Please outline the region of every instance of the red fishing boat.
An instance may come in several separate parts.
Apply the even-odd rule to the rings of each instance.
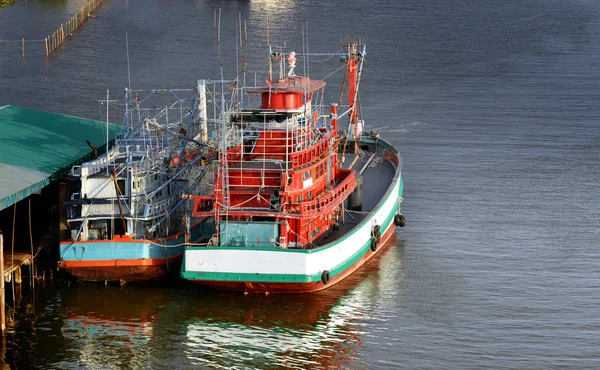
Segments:
[[[348,105],[332,104],[326,107],[322,103],[325,81],[295,75],[296,57],[309,58],[310,54],[278,51],[269,53],[269,78],[263,86],[239,87],[239,82],[221,81],[220,151],[215,160],[214,188],[210,194],[191,195],[194,217],[210,217],[215,231],[208,245],[190,245],[185,248],[181,277],[209,287],[236,291],[274,293],[309,292],[325,289],[347,277],[380,251],[394,231],[394,226],[405,226],[404,216],[400,212],[403,189],[400,154],[392,145],[374,131],[366,132],[359,112],[358,93],[366,50],[365,44],[349,42],[340,58],[345,63],[344,94]],[[241,91],[229,95],[242,97],[239,102],[224,102],[227,86]],[[253,95],[257,97],[258,108],[242,99]],[[279,66],[279,78],[274,79],[272,71]]]

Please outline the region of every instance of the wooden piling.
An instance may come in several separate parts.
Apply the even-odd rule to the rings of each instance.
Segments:
[[[22,42],[22,58],[24,58],[25,41],[25,40],[23,37]]]

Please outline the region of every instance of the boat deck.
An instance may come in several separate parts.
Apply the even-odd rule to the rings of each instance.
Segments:
[[[387,191],[392,182],[396,170],[393,164],[387,159],[380,156],[375,156],[369,163],[369,159],[372,153],[366,153],[354,163],[353,169],[359,174],[364,167],[364,171],[361,176],[363,181],[362,188],[362,210],[358,212],[352,211],[346,209],[343,216],[343,222],[339,222],[339,228],[317,239],[314,244],[320,246],[330,243],[341,237],[347,233],[364,219],[366,214],[374,209]],[[357,154],[346,154],[344,164],[345,169],[352,164]]]

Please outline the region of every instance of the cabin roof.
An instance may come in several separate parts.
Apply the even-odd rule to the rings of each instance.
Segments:
[[[67,174],[72,166],[93,158],[93,151],[85,140],[90,141],[100,152],[104,152],[106,133],[106,123],[98,121],[13,106],[0,106],[0,210],[4,209],[34,193],[38,192],[51,182]],[[116,134],[123,131],[123,126],[109,124],[109,138],[114,140]]]
[[[285,76],[284,78],[274,82],[270,85],[261,86],[248,89],[248,93],[285,93],[289,92],[296,93],[305,93],[303,92],[311,93],[322,88],[326,85],[326,82],[322,80],[313,80],[303,76]]]

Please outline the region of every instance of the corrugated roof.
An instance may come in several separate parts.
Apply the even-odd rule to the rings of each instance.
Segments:
[[[0,110],[0,210],[4,209],[38,191],[52,181],[59,178],[69,172],[72,166],[90,159],[94,153],[85,140],[88,140],[97,147],[99,152],[104,152],[106,137],[106,123],[98,121],[12,106],[2,106]],[[123,127],[109,123],[109,137],[112,141],[116,134],[123,131]]]

